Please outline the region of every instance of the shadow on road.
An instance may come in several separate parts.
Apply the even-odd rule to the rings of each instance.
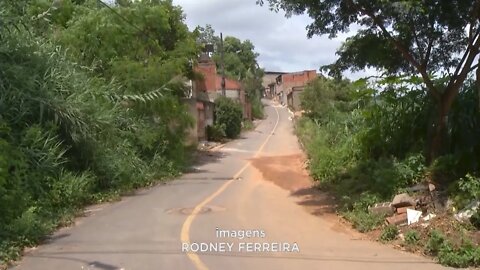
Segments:
[[[184,173],[197,173],[206,172],[208,171],[198,168],[208,164],[215,163],[219,163],[223,159],[229,156],[229,154],[224,152],[218,151],[211,151],[205,150],[207,151],[198,151],[194,153],[192,158],[193,160],[192,164],[187,168],[184,171]]]
[[[312,187],[300,189],[291,193],[291,195],[299,198],[298,204],[306,207],[309,213],[314,214],[312,215],[320,216],[328,214],[335,214],[336,204],[335,206],[334,200],[329,194],[325,192],[320,190],[317,187],[313,186]]]

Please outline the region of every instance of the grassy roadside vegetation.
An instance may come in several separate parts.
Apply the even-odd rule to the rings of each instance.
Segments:
[[[361,80],[354,83],[320,78],[309,85],[305,90],[302,97],[302,105],[306,112],[296,125],[297,134],[304,144],[310,160],[309,168],[312,176],[317,180],[320,188],[327,190],[335,195],[338,201],[338,210],[358,231],[365,232],[382,227],[384,217],[369,214],[367,208],[377,202],[390,201],[393,195],[414,184],[424,181],[433,181],[449,195],[458,210],[464,207],[466,203],[479,198],[480,192],[479,164],[480,160],[480,143],[476,138],[480,132],[478,94],[473,80],[468,81],[462,89],[449,116],[448,139],[444,154],[430,165],[426,165],[424,155],[432,108],[423,88],[415,78],[395,78],[391,77],[374,83]],[[443,220],[451,222],[451,226],[442,226],[443,223],[433,224],[427,228],[414,228],[405,234],[402,245],[426,254],[437,257],[440,263],[455,267],[480,266],[480,249],[471,236],[476,229],[474,220],[466,225],[451,221],[451,216],[447,215]],[[387,242],[398,238],[399,229],[395,227],[384,227],[380,239]]]
[[[1,0],[0,8],[0,269],[20,256],[23,248],[36,245],[57,228],[69,223],[86,205],[116,199],[122,194],[179,175],[190,160],[192,147],[185,145],[187,130],[194,122],[181,100],[189,93],[183,81],[199,78],[192,69],[202,48],[201,30],[190,31],[184,21],[185,15],[180,7],[167,0],[154,1],[44,0]],[[227,125],[220,135],[234,137],[240,132],[242,116],[240,105],[221,99],[218,103],[220,113],[217,117]],[[244,44],[245,68],[240,70],[257,70],[249,66],[258,67],[253,44],[230,37],[232,52],[238,51],[233,45]],[[261,73],[248,74],[255,88],[261,78]],[[253,103],[261,100],[249,87],[249,98]],[[242,60],[230,53],[235,63]],[[238,70],[238,64],[227,65]]]
[[[66,224],[86,205],[115,198],[123,193],[179,174],[188,161],[189,149],[184,144],[186,130],[193,122],[180,102],[184,85],[171,79],[178,75],[191,77],[190,59],[196,57],[198,49],[195,38],[184,23],[182,10],[167,1],[137,2],[124,1],[115,7],[116,12],[142,29],[127,25],[120,17],[96,1],[27,1],[7,0],[0,3],[0,135],[0,268],[20,256],[24,247],[35,245],[59,226]]]

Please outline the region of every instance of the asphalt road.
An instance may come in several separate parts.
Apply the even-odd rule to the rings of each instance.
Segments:
[[[160,269],[214,269],[218,270],[263,269],[390,269],[446,269],[420,256],[402,252],[378,243],[362,240],[362,236],[350,230],[339,222],[330,211],[327,198],[312,193],[307,174],[302,168],[302,154],[293,130],[290,113],[283,107],[269,105],[266,109],[267,118],[255,129],[207,156],[189,173],[176,180],[125,198],[116,203],[89,207],[87,217],[78,219],[74,226],[59,230],[48,242],[29,252],[14,269],[50,270],[55,269],[101,269],[106,270],[123,269],[127,270]]]

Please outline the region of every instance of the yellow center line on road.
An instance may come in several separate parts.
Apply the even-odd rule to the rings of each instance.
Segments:
[[[181,231],[181,243],[190,243],[190,229],[193,222],[196,217],[200,212],[203,208],[206,205],[224,191],[225,191],[230,184],[234,182],[234,179],[238,178],[251,164],[250,159],[231,179],[226,182],[221,186],[216,191],[201,202],[193,209],[192,213],[188,216],[183,224]],[[188,252],[190,253],[186,253],[187,256],[192,262],[198,270],[208,270],[208,268],[205,264],[196,253]],[[279,123],[279,119],[280,117],[277,108],[272,106],[277,114],[277,119],[273,129],[269,135],[263,143],[255,153],[254,158],[259,156],[262,151],[270,139],[273,135]]]

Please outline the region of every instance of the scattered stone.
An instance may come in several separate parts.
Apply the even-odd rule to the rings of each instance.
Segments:
[[[418,222],[422,215],[422,212],[411,209],[407,209],[407,215],[408,225],[410,225]]]
[[[398,237],[401,241],[405,241],[405,237],[403,233],[400,233],[398,236]]]
[[[387,224],[392,225],[399,225],[406,224],[408,220],[407,217],[407,213],[403,213],[405,214],[402,214],[386,218],[386,220]]]
[[[373,206],[369,207],[369,212],[372,214],[377,214],[381,215],[390,216],[394,214],[394,208],[390,202],[386,202],[382,203],[378,203]]]
[[[422,184],[418,184],[414,186],[407,188],[406,189],[407,192],[414,192],[425,191],[429,189],[429,185],[428,187],[426,184],[420,183]]]
[[[436,217],[436,215],[432,213],[429,214],[421,219],[424,221],[428,221]]]
[[[435,190],[436,188],[437,187],[433,184],[429,183],[428,186],[429,191],[431,192]]]
[[[431,204],[432,202],[432,197],[429,193],[429,195],[425,195],[419,196],[417,198],[417,204],[420,204],[422,206],[427,206]]]
[[[469,219],[478,209],[480,205],[480,201],[475,200],[468,205],[462,210],[460,211],[456,214],[453,216],[459,221],[465,221]]]
[[[404,194],[399,194],[395,196],[392,202],[392,205],[397,208],[405,207],[410,206],[415,206],[415,200],[408,195],[407,193],[402,193]]]
[[[453,200],[449,198],[448,200],[447,198],[446,206],[445,206],[448,211],[456,212],[455,204]]]

